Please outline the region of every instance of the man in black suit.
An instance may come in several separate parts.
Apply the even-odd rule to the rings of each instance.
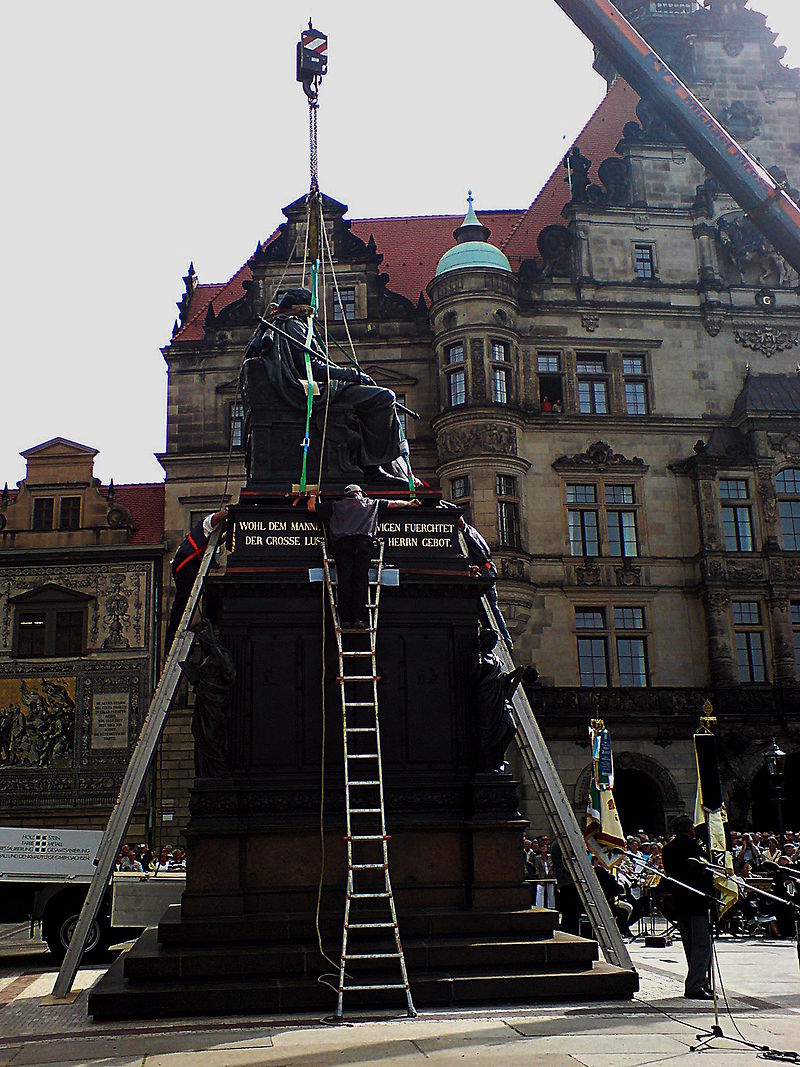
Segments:
[[[685,983],[685,997],[690,999],[709,1000],[714,998],[709,986],[709,971],[712,951],[709,912],[714,893],[713,874],[703,866],[705,859],[690,816],[682,815],[676,818],[673,825],[674,836],[664,847],[662,855],[665,874],[690,888],[672,883],[670,887],[677,915],[677,923],[687,961],[688,971]]]

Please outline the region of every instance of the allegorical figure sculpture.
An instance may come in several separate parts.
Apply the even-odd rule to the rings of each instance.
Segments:
[[[511,713],[511,699],[525,672],[525,668],[521,667],[507,673],[503,671],[501,663],[494,651],[499,638],[498,632],[490,629],[483,629],[479,637],[479,650],[473,662],[470,678],[472,696],[474,733],[476,748],[476,767],[478,771],[502,773],[506,768],[503,758],[508,745],[516,733]]]
[[[353,367],[339,366],[329,361],[323,347],[312,333],[308,346],[314,397],[313,411],[325,409],[329,391],[330,404],[326,432],[329,444],[339,449],[337,464],[340,469],[352,472],[359,467],[368,481],[384,480],[388,469],[402,454],[402,438],[393,391],[378,386],[370,376]],[[305,356],[312,297],[309,289],[290,289],[282,299],[273,318],[261,324],[248,345],[242,370],[242,392],[245,410],[245,433],[247,437],[254,412],[277,399],[287,407],[306,413],[308,373]],[[342,422],[350,423],[343,432]]]
[[[199,665],[188,662],[181,663],[181,668],[195,692],[195,705],[191,728],[195,743],[195,773],[197,777],[214,778],[227,778],[230,774],[227,727],[231,707],[233,686],[236,674],[233,659],[229,651],[219,645],[212,623],[208,622],[198,635],[198,640],[205,654]]]

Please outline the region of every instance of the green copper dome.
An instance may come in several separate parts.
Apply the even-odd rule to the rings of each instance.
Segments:
[[[511,272],[509,261],[501,250],[487,241],[490,230],[481,224],[473,208],[472,190],[468,190],[468,210],[463,223],[453,232],[457,244],[443,255],[439,262],[435,273],[436,277],[454,270],[478,268],[486,268]]]
[[[457,245],[447,251],[440,260],[436,270],[437,277],[447,272],[460,269],[477,268],[489,268],[511,272],[510,264],[504,253],[497,247],[484,241],[468,241]]]

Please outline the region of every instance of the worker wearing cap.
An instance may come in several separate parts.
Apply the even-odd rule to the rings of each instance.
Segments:
[[[321,503],[317,489],[309,489],[308,510],[328,524],[331,550],[336,564],[337,576],[337,602],[340,628],[345,629],[369,629],[368,597],[369,583],[369,569],[374,550],[374,541],[380,516],[388,509],[419,506],[420,500],[380,500],[365,496],[359,484],[349,484],[344,491],[344,498]]]

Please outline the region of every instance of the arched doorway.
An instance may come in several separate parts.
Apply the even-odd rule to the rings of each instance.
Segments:
[[[665,832],[666,820],[663,800],[659,786],[651,776],[637,768],[630,767],[615,769],[614,796],[623,829],[626,835],[635,834],[641,829],[648,835],[659,835]]]
[[[623,751],[615,755],[615,778],[614,795],[623,829],[626,835],[634,834],[641,829],[648,835],[660,835],[665,833],[668,821],[685,808],[671,775],[660,763],[641,753]],[[585,814],[591,770],[590,763],[582,771],[575,786],[573,803],[579,822]]]
[[[750,789],[752,830],[777,832],[777,814],[772,785],[765,767],[762,766],[753,778]],[[783,783],[783,827],[790,830],[800,829],[800,752],[788,754],[786,758]]]

